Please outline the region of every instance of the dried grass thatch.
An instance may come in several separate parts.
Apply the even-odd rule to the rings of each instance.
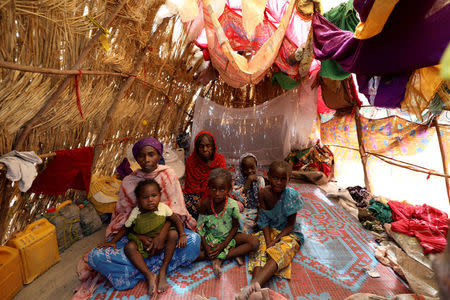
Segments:
[[[193,56],[193,44],[186,43],[180,21],[175,17],[166,20],[156,29],[154,23],[156,13],[164,0],[68,0],[64,1],[54,0],[36,1],[32,0],[0,1],[0,56],[3,61],[32,67],[70,70],[79,61],[77,69],[129,73],[135,72],[138,79],[107,75],[83,75],[78,79],[81,103],[84,120],[80,115],[76,103],[76,94],[73,75],[60,75],[18,71],[0,67],[0,155],[9,152],[16,140],[18,150],[33,150],[37,153],[45,153],[67,148],[103,144],[98,150],[98,157],[93,171],[104,174],[111,174],[122,156],[126,145],[143,136],[153,135],[167,143],[173,142],[176,136],[185,129],[191,117],[195,95],[200,93],[225,106],[242,107],[258,104],[282,93],[281,88],[274,88],[269,77],[256,86],[248,86],[241,89],[231,88],[218,78],[204,87],[193,79],[199,65],[190,63]],[[0,176],[0,243],[4,242],[13,231],[20,230],[48,207],[70,197],[74,197],[74,191],[63,197],[33,197],[19,192],[17,186]],[[123,8],[119,9],[109,26],[111,47],[108,53],[97,40],[91,50],[89,43],[99,30],[93,23],[84,16],[85,11],[100,24],[104,24],[124,2]],[[115,106],[109,120],[107,114],[114,102]],[[68,85],[55,97],[62,84]],[[126,136],[126,143],[117,141]],[[55,102],[48,101],[53,97]]]

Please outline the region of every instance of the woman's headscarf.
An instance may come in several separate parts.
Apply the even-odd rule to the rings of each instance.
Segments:
[[[256,163],[257,163],[257,159],[255,155],[251,153],[244,153],[239,159],[239,169],[240,171],[236,178],[235,183],[236,185],[240,187],[244,186],[247,178],[244,176],[242,168],[242,163],[245,158],[250,157],[254,158]],[[256,182],[252,182],[248,192],[248,201],[255,204],[259,203],[258,199],[258,195],[259,191],[258,186]]]
[[[163,156],[163,144],[159,142],[159,141],[152,137],[148,137],[142,139],[135,143],[132,149],[132,152],[135,159],[136,159],[139,152],[142,148],[146,146],[150,146],[154,148],[161,156],[161,158],[158,163],[163,165],[165,164]]]
[[[204,134],[211,136],[214,144],[214,149],[212,161],[208,164],[201,159],[197,153],[197,149],[193,149],[192,154],[186,159],[185,184],[184,192],[187,194],[202,194],[206,189],[209,175],[212,170],[216,168],[226,168],[225,159],[222,154],[217,153],[217,147],[215,139],[213,135],[209,132],[205,131],[200,131],[195,139],[194,145],[196,145],[198,138]]]

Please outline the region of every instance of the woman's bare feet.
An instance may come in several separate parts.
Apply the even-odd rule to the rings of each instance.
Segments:
[[[155,294],[156,292],[156,278],[157,278],[155,274],[151,272],[150,273],[147,277],[148,289],[148,294],[151,296]]]
[[[169,284],[168,284],[165,272],[161,272],[160,270],[160,273],[158,275],[158,293],[162,293],[166,291],[169,287]]]
[[[237,264],[239,265],[237,266],[241,266],[244,265],[244,261],[242,257],[236,257],[235,259]]]
[[[214,259],[212,262],[212,266],[214,274],[217,278],[220,278],[222,274],[222,268],[221,270],[222,261],[219,259]]]

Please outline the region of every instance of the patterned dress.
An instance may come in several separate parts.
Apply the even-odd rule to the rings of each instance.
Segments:
[[[228,202],[224,213],[221,217],[217,217],[214,214],[210,215],[204,215],[200,214],[197,223],[197,231],[200,236],[204,236],[207,243],[211,246],[221,243],[226,239],[233,226],[232,218],[240,219],[239,207],[236,201],[228,197]],[[236,245],[236,241],[233,238],[228,245],[217,257],[219,259],[224,260],[228,254],[229,251]]]
[[[241,173],[236,179],[231,195],[232,198],[242,203],[244,207],[242,213],[243,231],[246,233],[252,233],[255,231],[257,214],[257,209],[259,205],[258,194],[260,189],[265,186],[265,182],[263,176],[258,176],[256,182],[253,182],[248,190],[245,189],[244,186],[246,179]]]
[[[267,261],[267,254],[278,264],[278,270],[275,275],[288,279],[291,277],[291,262],[304,240],[300,223],[296,222],[292,233],[282,237],[278,243],[267,249],[266,246],[264,234],[262,230],[254,234],[260,242],[260,246],[257,252],[249,257],[249,272],[252,273],[255,267],[264,267]],[[275,205],[272,210],[268,210],[260,209],[257,224],[262,229],[269,226],[270,234],[272,239],[282,231],[288,225],[288,217],[298,212],[303,207],[303,199],[297,191],[288,187],[283,192],[279,200]]]

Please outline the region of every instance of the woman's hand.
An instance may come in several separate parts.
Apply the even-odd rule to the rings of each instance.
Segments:
[[[104,249],[109,247],[113,247],[114,250],[117,250],[116,246],[116,242],[111,242],[111,241],[109,242],[104,242],[97,245],[97,248],[100,249]]]
[[[177,246],[177,248],[184,248],[186,246],[187,242],[186,234],[181,234],[178,241]]]

